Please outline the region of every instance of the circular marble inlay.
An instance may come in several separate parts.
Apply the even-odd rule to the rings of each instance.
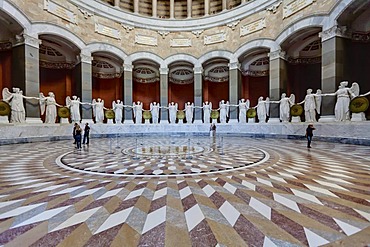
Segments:
[[[118,176],[156,176],[181,176],[202,175],[240,169],[262,163],[270,157],[267,152],[257,147],[247,145],[243,145],[230,141],[226,138],[221,138],[199,137],[190,139],[188,138],[171,138],[167,137],[159,138],[150,138],[140,139],[132,137],[126,137],[122,139],[117,138],[107,139],[94,139],[94,145],[86,146],[81,150],[75,150],[59,156],[56,161],[61,167],[76,171],[96,174]]]

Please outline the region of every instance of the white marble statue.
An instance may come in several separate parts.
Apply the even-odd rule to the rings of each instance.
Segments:
[[[226,123],[227,119],[227,118],[229,115],[229,105],[230,107],[229,101],[227,101],[221,100],[219,104],[220,116],[220,122],[222,123]]]
[[[53,92],[49,92],[48,95],[49,96],[44,96],[42,92],[40,92],[39,96],[39,100],[41,112],[41,115],[45,114],[45,123],[54,123],[56,122],[57,114],[57,110],[56,106],[62,107],[58,104],[57,103],[55,99],[55,96]]]
[[[290,110],[291,106],[295,104],[295,95],[293,94],[291,94],[289,98],[288,96],[287,98],[286,93],[282,93],[281,98],[279,101],[270,101],[270,103],[279,103],[279,117],[282,122],[289,122],[290,116]]]
[[[246,101],[243,97],[243,99],[239,100],[239,105],[238,103],[239,111],[239,123],[246,123],[246,117],[247,119],[246,115],[247,111],[248,110],[250,106],[250,102],[248,98]]]
[[[266,97],[266,100],[263,100],[263,98],[261,95],[258,100],[258,102],[256,106],[255,107],[256,109],[259,122],[260,123],[266,123],[266,119],[268,115],[269,117],[269,106],[270,102],[269,101],[269,97]]]
[[[80,102],[80,98],[74,95],[73,97],[72,95],[72,100],[68,95],[66,98],[66,106],[70,109],[70,113],[71,121],[74,122],[80,122],[81,120],[80,110],[80,106],[82,103]]]
[[[103,100],[100,98],[96,99],[98,100],[93,99],[92,102],[93,112],[95,119],[95,123],[103,123],[104,119],[104,109],[108,109],[104,107],[104,100]]]
[[[3,101],[7,102],[10,104],[11,110],[11,115],[10,122],[13,123],[24,123],[26,120],[25,107],[24,109],[23,99],[39,99],[36,97],[31,97],[25,96],[23,95],[23,91],[18,88],[13,87],[13,93],[10,92],[8,88],[3,88],[2,93]]]
[[[307,89],[307,93],[304,100],[303,101],[298,104],[300,104],[304,103],[305,119],[306,122],[316,122],[316,111],[319,115],[320,114],[321,102],[322,98],[321,97],[321,91],[322,90],[318,89],[316,94],[312,94],[313,89]]]
[[[206,123],[210,123],[210,119],[212,108],[212,103],[207,101],[206,100],[203,104],[203,122]]]
[[[122,123],[123,113],[124,106],[122,101],[118,99],[117,100],[112,102],[112,108],[115,114],[115,122],[116,124],[120,124]]]
[[[359,90],[360,92],[359,86],[356,82],[352,84],[351,88],[347,87],[348,85],[348,81],[341,81],[338,89],[335,93],[330,93],[322,94],[322,96],[335,96],[337,97],[337,101],[335,107],[335,117],[336,121],[345,121],[350,120],[350,115],[349,106],[351,99],[352,99],[359,95]]]
[[[135,120],[135,124],[142,124],[142,117],[143,107],[143,103],[139,101],[135,102],[137,103],[133,102],[133,107],[132,107]]]
[[[172,125],[173,124],[177,121],[176,120],[178,108],[178,104],[173,102],[171,102],[171,104],[170,102],[168,106],[169,114],[169,121]]]
[[[184,107],[186,119],[187,123],[190,124],[193,122],[194,105],[194,103],[187,102]]]
[[[158,124],[159,122],[160,105],[159,103],[155,102],[151,103],[150,104],[150,110],[152,117],[152,123],[154,124]]]

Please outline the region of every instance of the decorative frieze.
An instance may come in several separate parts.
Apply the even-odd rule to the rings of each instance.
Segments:
[[[317,0],[296,0],[284,6],[283,13],[283,18],[286,18],[305,8],[310,5]]]
[[[289,58],[288,61],[290,64],[316,64],[321,63],[321,55],[320,57],[308,58]]]
[[[352,40],[360,42],[370,42],[370,32],[368,33],[352,33]]]
[[[242,72],[243,76],[258,77],[268,76],[269,74],[269,70],[260,70],[262,71],[254,70],[247,70]]]
[[[221,33],[217,33],[212,35],[205,35],[204,38],[204,43],[205,45],[209,45],[222,42],[226,41],[226,33],[224,32],[219,32]]]
[[[119,39],[120,41],[121,37],[121,32],[117,29],[110,27],[97,23],[95,23],[95,32],[112,38]]]
[[[260,19],[251,23],[244,25],[240,27],[240,36],[244,36],[258,31],[264,29],[262,28],[266,28],[266,22],[265,18],[261,18],[263,19]]]
[[[173,47],[190,47],[192,46],[192,42],[191,39],[181,38],[183,39],[180,38],[176,39],[171,39],[170,42],[170,46]]]
[[[157,46],[158,44],[157,38],[156,37],[148,36],[137,34],[135,36],[135,43],[143,45],[153,46]]]
[[[83,15],[85,19],[87,19],[95,14],[91,13],[88,11],[79,7],[78,9]]]
[[[44,10],[69,22],[75,24],[77,24],[77,20],[76,15],[73,11],[68,10],[68,9],[53,2],[49,0],[44,0]]]
[[[203,30],[195,30],[191,32],[198,38],[200,37],[200,35],[205,31]]]
[[[165,39],[165,37],[171,32],[165,31],[158,31],[158,34],[162,36],[163,39]]]
[[[98,78],[107,79],[120,78],[122,75],[122,73],[105,73],[97,72],[93,72],[92,75],[93,77]]]
[[[276,13],[278,8],[282,3],[282,1],[279,1],[279,2],[272,5],[266,8],[266,10],[272,12],[274,14]]]
[[[11,50],[12,48],[12,43],[10,42],[2,42],[4,43],[0,43],[0,51],[2,51]]]
[[[268,53],[268,55],[270,59],[270,61],[276,59],[280,58],[281,59],[285,59],[286,61],[286,52],[281,50],[276,50],[278,51],[275,51]]]
[[[50,69],[72,69],[74,68],[76,64],[73,62],[70,63],[66,62],[53,62],[41,61],[40,59],[39,65],[40,67]]]
[[[336,37],[348,37],[347,31],[347,27],[345,26],[337,26],[337,25],[330,28],[319,33],[319,37],[320,37],[322,42],[323,42],[331,38]]]
[[[122,23],[122,25],[121,23],[122,27],[126,30],[126,33],[128,33],[134,29],[134,27],[132,26],[126,25]]]
[[[226,26],[230,28],[234,31],[236,27],[240,22],[240,20],[238,20],[227,24]]]
[[[90,63],[91,65],[93,58],[91,55],[89,55],[81,53],[79,56],[81,62],[86,63]]]

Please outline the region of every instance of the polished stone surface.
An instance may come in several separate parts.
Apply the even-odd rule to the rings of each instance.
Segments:
[[[257,165],[210,173],[189,174],[174,176],[157,176],[141,174],[113,176],[106,171],[118,164],[127,167],[137,163],[145,165],[149,158],[147,154],[134,155],[130,154],[113,161],[106,158],[112,151],[123,156],[122,150],[136,146],[136,137],[126,137],[118,141],[120,148],[116,148],[116,139],[92,139],[89,146],[84,146],[82,150],[77,150],[70,140],[62,141],[18,144],[1,146],[0,167],[0,245],[14,246],[183,246],[316,246],[331,243],[330,246],[365,246],[370,243],[370,167],[370,147],[314,141],[311,149],[307,149],[305,140],[271,139],[258,139],[224,136],[225,153],[221,156],[217,138],[215,147],[206,156],[194,153],[187,162],[201,162],[207,165],[227,162],[248,163],[248,156],[239,155],[250,148],[264,151],[267,158]],[[90,162],[89,167],[98,167],[87,172],[82,169],[71,169],[59,166],[56,161],[67,153],[73,156],[76,162]],[[181,158],[155,156],[151,158],[151,164],[167,168],[181,166]],[[195,137],[190,140],[201,147],[213,141],[210,137]],[[144,147],[156,147],[165,143],[165,138],[143,142]],[[175,138],[169,136],[167,146]],[[101,155],[96,155],[96,150],[101,150]],[[69,160],[67,164],[72,165],[74,160]]]

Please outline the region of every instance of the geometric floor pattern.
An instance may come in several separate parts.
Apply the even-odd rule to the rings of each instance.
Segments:
[[[92,139],[89,147],[79,151],[68,141],[19,144],[0,146],[0,245],[7,246],[223,246],[367,246],[370,242],[370,147],[313,141],[313,149],[307,149],[305,140],[257,139],[233,137],[224,137],[221,144],[219,138],[212,144],[213,140],[205,137],[193,141],[201,147],[213,145],[206,153],[193,153],[190,158],[155,155],[150,158],[142,147],[140,155],[131,155],[121,151],[131,147],[137,148],[134,138],[127,138],[119,141],[122,148],[114,150],[121,158],[110,161],[119,163],[110,164],[96,154],[99,149],[105,154],[112,152],[110,139]],[[212,171],[181,173],[181,161],[220,168]],[[148,163],[138,173],[111,175],[123,168],[109,170],[116,165],[121,165],[124,161],[127,167],[136,163]],[[71,165],[80,157],[82,163],[73,168],[56,164],[65,157],[65,162]],[[220,165],[224,162],[246,165],[225,169]],[[99,168],[87,170],[79,166],[84,162]],[[157,163],[163,164],[162,176],[152,172],[159,168]],[[163,144],[163,139],[156,144],[154,140],[150,147],[157,147]],[[171,177],[165,171],[177,171]],[[242,150],[253,150],[244,156]],[[248,165],[252,159],[253,166]]]

